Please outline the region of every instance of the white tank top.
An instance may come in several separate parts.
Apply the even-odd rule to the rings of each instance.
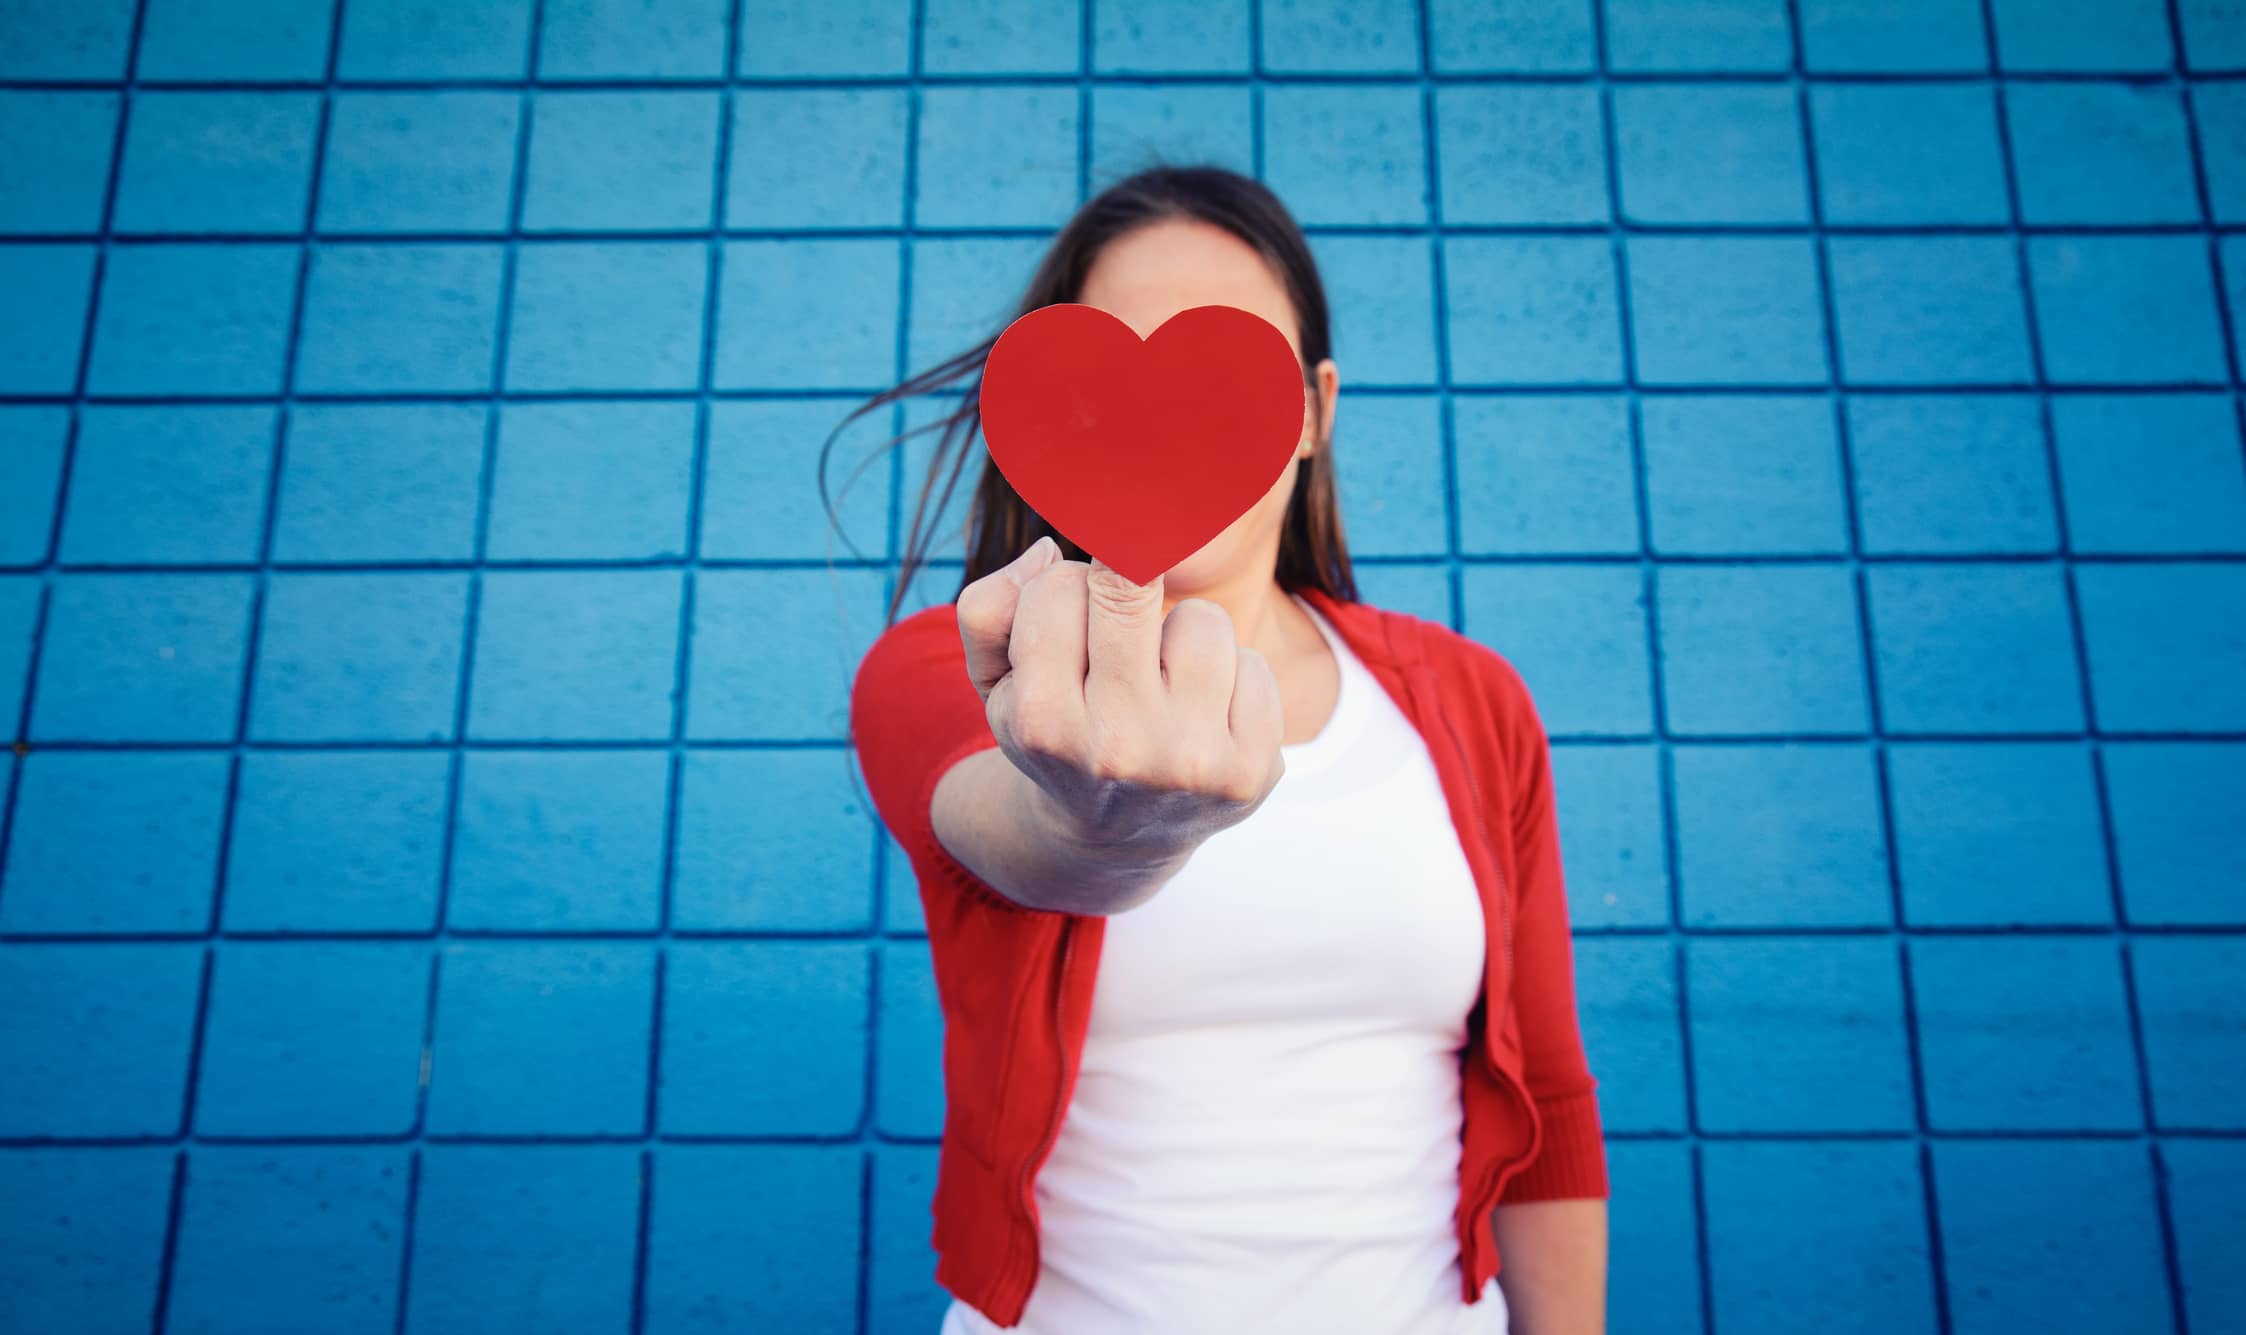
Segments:
[[[1462,1055],[1484,965],[1483,912],[1422,737],[1328,623],[1299,598],[1336,654],[1342,678],[1335,713],[1315,738],[1283,749],[1286,773],[1252,817],[1208,839],[1153,900],[1108,919],[1078,1080],[1053,1148],[1037,1178],[1042,1268],[1018,1326],[998,1327],[964,1301],[951,1301],[940,1335],[1244,1335],[1249,1332],[1502,1335],[1509,1322],[1494,1276],[1476,1304],[1463,1301],[1453,1220],[1459,1189]]]

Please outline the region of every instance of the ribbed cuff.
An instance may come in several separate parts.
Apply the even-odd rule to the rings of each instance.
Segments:
[[[1537,1103],[1543,1135],[1537,1156],[1508,1180],[1497,1204],[1561,1198],[1607,1198],[1610,1192],[1596,1091],[1588,1089]]]

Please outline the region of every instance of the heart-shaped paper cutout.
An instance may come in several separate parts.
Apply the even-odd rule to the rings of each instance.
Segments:
[[[988,354],[980,392],[982,423],[992,462],[1028,505],[1072,542],[1136,583],[1151,582],[1220,533],[1268,491],[1301,441],[1306,387],[1294,349],[1277,327],[1249,310],[1206,304],[1176,313],[1143,341],[1128,324],[1098,307],[1060,302],[1024,314],[1004,330]]]

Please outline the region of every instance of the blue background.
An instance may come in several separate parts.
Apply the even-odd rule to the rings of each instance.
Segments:
[[[2246,11],[2230,0],[1591,0],[964,4],[963,0],[0,0],[0,715],[14,721],[0,858],[0,1326],[12,1331],[933,1331],[941,1305],[925,1236],[940,1115],[939,1024],[916,891],[851,778],[843,688],[879,620],[925,448],[882,457],[842,502],[849,543],[832,543],[812,480],[817,446],[851,402],[995,329],[1051,230],[1091,191],[1157,152],[1260,172],[1308,226],[1335,305],[1344,511],[1368,598],[1455,624],[1522,668],[1552,730],[1586,1034],[1610,1132],[1616,1332],[2246,1332],[2246,852],[2246,479],[2238,427],[2246,242]],[[841,472],[926,406],[848,433]]]

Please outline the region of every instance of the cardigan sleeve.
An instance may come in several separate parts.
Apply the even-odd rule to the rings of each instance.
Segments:
[[[851,737],[869,797],[884,825],[903,850],[919,882],[924,903],[935,889],[956,891],[989,908],[1021,914],[1046,913],[1005,896],[954,857],[934,832],[931,805],[936,785],[951,766],[982,749],[997,746],[980,697],[969,678],[953,605],[945,604],[914,612],[883,632],[862,658],[853,680],[850,703]]]
[[[1525,1081],[1539,1113],[1543,1133],[1537,1156],[1508,1180],[1499,1204],[1557,1198],[1607,1198],[1609,1190],[1598,1099],[1582,1042],[1575,991],[1572,942],[1560,845],[1549,739],[1525,682],[1510,663],[1493,654],[1497,710],[1511,783],[1510,831],[1515,850],[1513,1002],[1522,1040]]]

